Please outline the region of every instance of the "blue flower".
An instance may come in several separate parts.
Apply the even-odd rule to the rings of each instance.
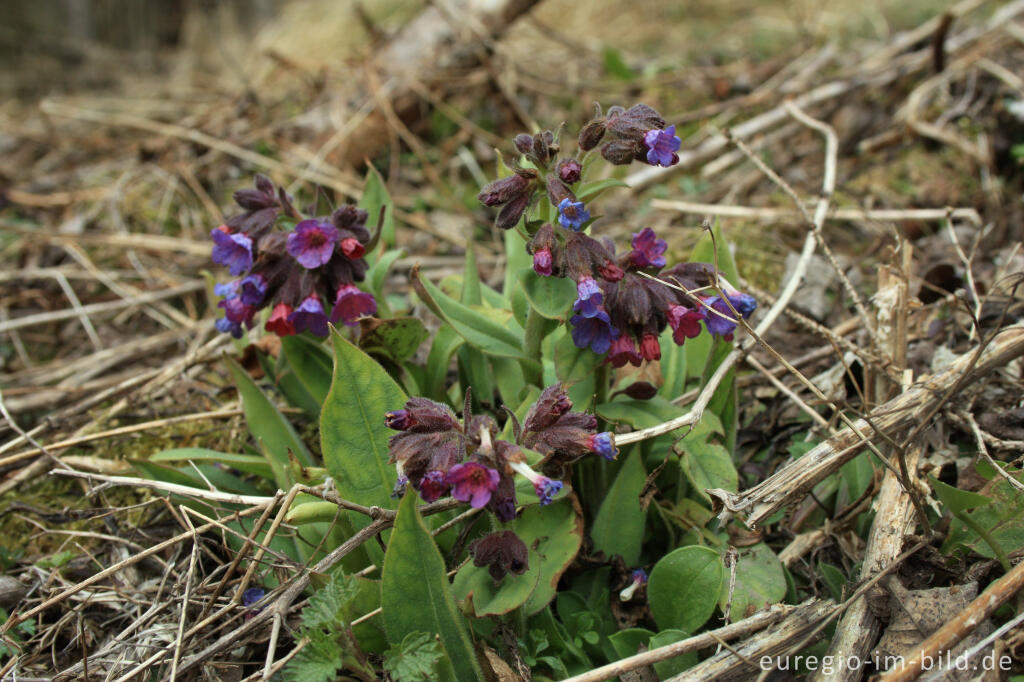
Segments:
[[[573,310],[584,317],[593,317],[601,311],[601,305],[603,301],[603,292],[594,278],[590,277],[583,277],[577,284],[578,297],[574,303]]]
[[[588,446],[591,451],[609,460],[614,460],[619,452],[618,448],[614,445],[614,436],[609,432],[602,432],[590,436],[588,442]]]
[[[253,306],[258,306],[262,304],[265,298],[268,286],[267,280],[260,274],[250,274],[241,280],[238,287],[239,293],[239,297],[243,303]]]
[[[598,310],[594,316],[575,315],[569,320],[573,326],[571,334],[575,345],[580,348],[590,347],[596,354],[603,354],[608,351],[613,340],[619,337],[619,330],[612,326],[608,314],[603,310]]]
[[[214,244],[211,257],[215,263],[228,267],[231,276],[238,276],[249,270],[253,262],[252,248],[253,244],[252,239],[244,233],[229,233],[227,227],[223,225],[212,230],[210,234]]]
[[[292,323],[297,333],[307,330],[317,336],[324,337],[328,336],[328,318],[318,297],[314,294],[304,299],[297,309],[289,315],[288,321]]]
[[[644,136],[644,144],[648,149],[647,160],[650,165],[668,167],[678,163],[679,158],[677,153],[681,146],[681,139],[675,135],[675,126],[671,125],[662,130],[656,129],[648,130]]]
[[[574,202],[568,197],[564,197],[558,205],[559,216],[558,221],[562,227],[576,231],[581,231],[584,222],[590,220],[591,215],[586,209],[583,202]]]

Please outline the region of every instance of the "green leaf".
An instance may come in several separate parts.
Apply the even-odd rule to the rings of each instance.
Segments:
[[[823,562],[819,562],[817,574],[825,584],[830,593],[831,597],[838,603],[843,601],[844,597],[844,588],[846,584],[846,577],[837,567]]]
[[[622,187],[630,187],[627,183],[617,178],[608,178],[582,183],[576,193],[578,201],[592,201],[602,194],[611,189]]]
[[[343,660],[342,650],[338,645],[336,638],[321,632],[313,632],[309,642],[285,668],[284,675],[286,682],[333,682],[336,678],[337,671],[343,667]]]
[[[400,317],[384,320],[364,321],[358,344],[364,352],[383,356],[398,365],[415,354],[422,342],[430,336],[422,321],[414,317]]]
[[[266,451],[273,460],[270,464],[272,468],[278,467],[286,471],[290,467],[289,452],[295,456],[302,465],[313,465],[313,458],[290,423],[271,401],[265,396],[246,371],[230,358],[225,359],[240,394],[248,427],[253,436],[265,446]]]
[[[704,500],[710,502],[710,498],[704,490],[711,488],[718,488],[734,492],[738,491],[738,474],[729,452],[721,445],[707,441],[711,433],[699,433],[695,430],[675,443],[674,450],[682,456],[680,465],[685,475]]]
[[[379,255],[386,250],[394,248],[396,244],[394,206],[384,180],[374,166],[369,164],[361,198],[358,205],[368,213],[367,223],[372,234],[375,230],[380,216],[381,207],[385,207],[385,213],[380,235],[380,246],[376,250]]]
[[[444,401],[445,386],[446,380],[451,363],[451,358],[457,349],[466,342],[451,327],[444,324],[435,334],[428,356],[425,371],[424,387],[428,395],[438,401]]]
[[[670,401],[680,396],[685,392],[687,376],[687,363],[686,346],[677,346],[673,340],[671,327],[666,327],[659,339],[661,350],[660,369],[664,381],[658,392],[660,396]]]
[[[972,511],[961,514],[987,532],[993,542],[1006,552],[1017,552],[1024,546],[1024,496],[1005,479],[999,478],[989,488],[991,502],[977,506]],[[997,558],[996,554],[987,542],[972,529],[965,525],[962,519],[954,517],[951,522],[948,536],[942,547],[943,553],[949,553],[956,547],[962,545],[987,558]],[[1019,470],[1011,470],[1006,472],[1020,482],[1024,478],[1024,474]]]
[[[243,472],[259,476],[269,480],[273,480],[273,474],[265,459],[261,456],[225,453],[203,448],[180,448],[163,451],[152,455],[147,460],[153,462],[182,462],[190,460],[195,462],[208,461],[221,463]]]
[[[299,504],[294,504],[285,517],[286,523],[298,526],[316,523],[330,523],[339,517],[339,508],[336,504],[325,501],[309,501]]]
[[[931,482],[936,495],[945,506],[949,508],[952,513],[956,514],[987,505],[992,502],[992,498],[976,493],[959,489],[948,485],[930,476]]]
[[[457,609],[450,590],[444,561],[419,513],[416,494],[405,494],[401,503],[385,556],[382,577],[382,612],[389,641],[400,644],[410,633],[424,632],[438,635],[454,669],[455,678],[459,680],[483,680],[483,674],[465,627],[464,619]]]
[[[528,549],[528,570],[521,575],[507,574],[500,583],[495,583],[486,567],[478,567],[469,562],[459,570],[452,584],[452,592],[460,603],[472,598],[473,613],[477,617],[481,617],[506,614],[525,603],[537,586],[541,575],[539,568],[540,558],[535,549]]]
[[[652,569],[648,584],[648,600],[654,620],[662,630],[673,628],[692,634],[709,619],[715,609],[725,573],[721,558],[715,550],[700,546],[688,546],[674,550],[660,560]]]
[[[595,370],[603,360],[603,356],[599,356],[588,348],[577,348],[570,335],[566,330],[554,343],[554,366],[556,378],[566,384],[570,397],[577,410],[589,409],[594,396],[596,383]]]
[[[534,548],[539,560],[536,565],[531,564],[529,571],[539,570],[540,576],[536,587],[523,607],[528,615],[542,610],[554,597],[559,579],[574,559],[582,543],[583,529],[583,520],[568,497],[543,507],[538,505],[525,508],[517,519],[511,524],[511,528],[529,548]]]
[[[397,477],[394,467],[388,463],[388,442],[391,432],[385,425],[384,416],[389,410],[400,409],[406,401],[406,395],[381,366],[335,331],[331,330],[335,359],[332,388],[323,406],[320,423],[321,438],[325,464],[341,498],[369,506],[394,507],[390,494]]]
[[[639,400],[627,398],[619,399],[597,406],[596,411],[599,416],[608,421],[627,424],[634,429],[641,429],[657,425],[683,415],[687,411],[682,408],[673,404],[659,396],[655,396],[649,400]]]
[[[359,586],[356,577],[346,575],[341,571],[336,571],[331,576],[330,580],[310,597],[308,605],[302,610],[301,619],[302,626],[309,629],[322,628],[340,628],[345,626],[351,619],[349,607],[359,591]]]
[[[664,661],[657,662],[653,666],[659,678],[665,680],[681,673],[697,664],[699,660],[697,652],[693,651]],[[650,650],[687,639],[689,635],[683,631],[675,629],[668,629],[661,631],[653,636],[649,642],[648,649]]]
[[[495,356],[491,356],[489,360],[492,368],[492,374],[504,404],[518,404],[520,395],[526,386],[526,381],[520,364],[510,359]]]
[[[495,318],[501,311],[485,311],[466,306],[445,295],[440,289],[424,278],[418,277],[416,281],[421,297],[428,308],[451,326],[470,344],[490,354],[523,359],[523,336],[521,330],[517,331],[508,328],[504,322],[498,322]]]
[[[383,666],[393,680],[397,682],[427,682],[435,678],[435,666],[444,654],[436,641],[430,634],[421,632],[415,632],[407,634],[400,644],[387,650]]]
[[[619,631],[609,636],[609,640],[619,658],[624,658],[638,654],[641,646],[647,647],[649,641],[655,633],[644,628],[628,628]]]
[[[620,555],[627,566],[632,566],[638,563],[644,531],[645,511],[641,509],[639,497],[646,480],[646,471],[643,465],[639,448],[635,448],[625,460],[615,480],[602,501],[591,531],[595,550],[602,550],[610,557],[616,554]]]
[[[329,390],[332,362],[331,354],[322,343],[312,340],[306,335],[290,335],[281,339],[283,353],[289,365],[303,385],[319,405],[323,404]]]
[[[731,620],[735,622],[746,618],[764,606],[781,602],[786,595],[787,585],[782,565],[773,551],[763,542],[739,551],[736,569],[736,579],[731,604]],[[728,599],[729,577],[727,571],[719,599],[719,607],[724,611]]]
[[[538,314],[548,319],[562,321],[567,320],[577,294],[576,289],[571,279],[560,277],[546,277],[538,275],[532,268],[527,268],[520,271],[518,277],[519,286],[533,308]]]

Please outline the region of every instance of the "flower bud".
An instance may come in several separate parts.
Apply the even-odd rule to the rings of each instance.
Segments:
[[[528,134],[523,133],[518,135],[514,139],[514,146],[521,154],[525,155],[531,153],[533,150],[533,137]]]
[[[573,159],[563,159],[558,163],[557,170],[558,178],[564,183],[568,185],[572,185],[580,180],[582,169],[580,163]]]
[[[496,218],[495,223],[498,228],[504,230],[508,230],[515,227],[528,207],[532,198],[532,192],[524,192],[507,203],[501,210]]]
[[[584,151],[589,151],[595,148],[601,141],[605,135],[606,125],[604,118],[595,118],[585,125],[581,130],[578,137],[578,146]]]
[[[508,202],[524,193],[529,184],[528,180],[515,173],[513,175],[493,181],[484,187],[479,193],[477,199],[487,206],[497,206]]]
[[[628,140],[614,140],[605,144],[601,149],[601,156],[614,165],[628,165],[634,160],[637,152],[637,147],[636,143]]]

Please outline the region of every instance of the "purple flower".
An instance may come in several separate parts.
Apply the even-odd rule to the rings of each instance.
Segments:
[[[531,482],[542,506],[551,503],[554,496],[562,489],[563,485],[561,481],[551,479],[537,472],[524,462],[520,461],[510,461],[509,466],[515,471],[521,474]]]
[[[551,250],[547,248],[541,248],[533,253],[533,269],[538,275],[545,276],[551,276],[553,260]]]
[[[230,298],[237,296],[240,282],[235,280],[225,283],[216,283],[213,290],[214,294],[219,297]]]
[[[372,295],[361,291],[354,284],[347,284],[338,288],[336,298],[330,319],[333,323],[340,320],[349,326],[357,326],[359,318],[374,315],[377,311],[377,305]]]
[[[223,333],[228,333],[236,339],[241,338],[243,331],[241,324],[236,322],[231,321],[225,317],[217,320],[216,319],[215,326],[217,330]]]
[[[452,487],[451,496],[463,502],[469,502],[472,507],[481,508],[487,504],[498,485],[500,479],[499,472],[475,462],[465,462],[451,467],[447,473],[445,479]]]
[[[595,279],[586,275],[578,281],[577,286],[578,297],[574,303],[573,310],[584,317],[594,317],[601,310],[600,306],[603,300],[603,293]]]
[[[563,159],[557,166],[557,170],[559,179],[566,184],[570,185],[579,181],[582,173],[582,167],[575,159]]]
[[[734,314],[722,298],[718,296],[713,296],[704,299],[705,303],[712,309],[706,311],[705,322],[708,330],[712,335],[721,337],[727,341],[732,340],[734,331],[737,325],[737,322]]]
[[[562,227],[576,231],[580,231],[584,223],[591,218],[590,212],[586,210],[583,202],[573,202],[568,196],[559,201],[558,208],[559,213],[558,220]]]
[[[657,238],[654,231],[649,227],[645,227],[642,231],[633,235],[632,242],[633,249],[629,257],[632,264],[638,268],[656,267],[660,268],[666,266],[666,260],[663,255],[667,249],[667,243],[663,240]]]
[[[328,336],[328,319],[319,298],[314,293],[304,299],[300,305],[288,316],[288,320],[294,327],[297,333],[308,331],[317,336],[324,337]]]
[[[590,347],[596,354],[603,354],[608,351],[613,340],[619,336],[619,331],[611,325],[609,315],[603,310],[599,310],[594,316],[587,317],[580,315],[573,316],[569,321],[573,326],[571,333],[575,345],[580,348]]]
[[[745,293],[735,292],[737,293],[727,293],[728,298],[737,312],[745,319],[749,317],[757,307],[756,299]]]
[[[249,270],[253,262],[252,248],[253,244],[252,239],[244,233],[229,233],[227,227],[223,225],[212,230],[210,235],[214,243],[211,257],[214,262],[228,267],[231,276],[238,276]]]
[[[312,219],[300,221],[293,232],[287,236],[287,250],[302,266],[308,269],[312,269],[325,264],[331,259],[339,235],[338,229],[329,223]]]
[[[644,143],[648,150],[646,157],[649,165],[669,167],[679,162],[679,158],[677,153],[681,146],[681,139],[675,135],[675,126],[671,125],[662,130],[656,129],[648,130],[644,136]]]
[[[592,435],[588,439],[587,446],[591,452],[598,454],[606,459],[611,460],[615,459],[619,451],[614,442],[614,436],[609,432],[603,432]]]
[[[260,274],[250,274],[241,280],[239,287],[239,297],[242,302],[248,305],[254,306],[258,306],[262,304],[265,298],[267,292],[268,284],[267,280]]]
[[[447,482],[446,477],[444,472],[437,470],[427,471],[419,482],[419,490],[421,498],[427,503],[431,503],[448,494],[452,484]]]
[[[245,607],[250,607],[262,599],[265,594],[265,590],[261,587],[252,587],[245,590],[242,595],[242,605]]]

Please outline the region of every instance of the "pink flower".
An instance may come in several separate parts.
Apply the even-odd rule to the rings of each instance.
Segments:
[[[360,317],[371,316],[377,312],[377,306],[374,298],[371,294],[360,291],[354,284],[347,284],[338,288],[336,298],[331,316],[333,322],[341,321],[350,326],[355,326]]]
[[[339,235],[338,229],[329,223],[312,219],[300,221],[293,232],[287,236],[287,250],[302,266],[308,269],[312,269],[325,264],[331,259]]]
[[[451,496],[459,500],[468,503],[475,508],[481,508],[487,504],[498,485],[500,478],[499,472],[475,462],[466,462],[453,466],[447,473],[445,479],[452,487]]]
[[[265,324],[265,330],[273,332],[282,337],[296,334],[296,330],[294,324],[289,320],[289,316],[293,313],[293,308],[287,304],[282,302],[277,304],[273,309],[270,316]]]

